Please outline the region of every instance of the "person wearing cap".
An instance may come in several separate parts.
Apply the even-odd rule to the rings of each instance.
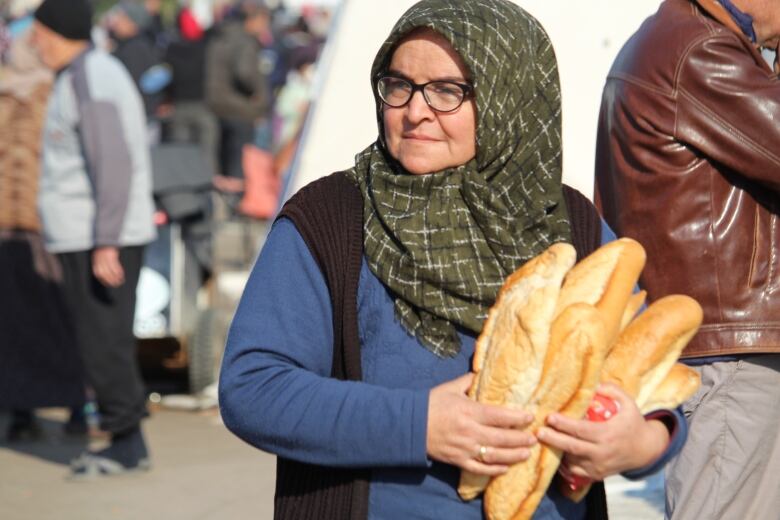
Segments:
[[[142,4],[129,0],[123,0],[114,7],[109,19],[109,33],[115,44],[113,55],[126,67],[142,95],[147,120],[153,122],[156,117],[156,111],[162,100],[162,92],[143,92],[140,86],[143,75],[153,67],[162,61],[147,31],[152,22],[152,16]]]
[[[94,47],[90,41],[92,11],[88,0],[45,0],[34,13],[33,42],[42,62],[57,74],[47,107],[42,140],[41,176],[38,201],[46,247],[57,256],[62,266],[65,301],[71,316],[88,383],[94,390],[100,412],[101,428],[110,434],[109,446],[97,452],[86,452],[71,463],[74,478],[116,474],[149,467],[148,454],[139,423],[146,413],[144,388],[137,362],[133,324],[136,287],[142,263],[144,245],[155,239],[150,163],[143,104],[129,73],[116,58]]]

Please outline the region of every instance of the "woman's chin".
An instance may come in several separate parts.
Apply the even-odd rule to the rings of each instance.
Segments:
[[[441,171],[447,167],[430,160],[428,157],[415,157],[413,158],[403,158],[399,161],[407,172],[414,175],[424,175]]]

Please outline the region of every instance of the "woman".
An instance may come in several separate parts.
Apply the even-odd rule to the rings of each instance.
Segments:
[[[64,406],[72,407],[72,415],[64,430],[69,433],[86,433],[86,425],[81,410],[85,397],[81,364],[61,292],[61,270],[59,264],[44,248],[36,200],[38,189],[40,144],[47,99],[51,88],[52,76],[40,63],[30,45],[30,31],[24,31],[14,39],[5,57],[0,59],[0,410],[13,410],[6,437],[10,441],[34,440],[41,432],[32,410],[39,407]]]
[[[588,205],[561,187],[560,98],[556,63],[550,41],[535,19],[505,0],[423,0],[401,18],[378,53],[371,71],[379,125],[379,140],[356,157],[355,167],[311,184],[290,201],[275,224],[249,280],[231,328],[221,376],[220,397],[225,425],[249,443],[278,455],[276,518],[482,518],[482,501],[462,502],[455,493],[460,469],[494,476],[528,457],[527,448],[538,440],[522,430],[531,420],[526,412],[478,404],[466,398],[474,341],[506,275],[553,243],[574,240],[582,253],[599,245],[599,219]],[[543,432],[551,445],[575,446],[579,456],[568,459],[572,470],[595,478],[658,461],[668,444],[669,432],[659,421],[645,421],[624,393],[611,390],[622,406],[620,416],[602,426],[605,437],[586,442],[566,434],[582,422],[562,420]],[[553,487],[538,509],[537,518],[580,518],[604,513],[601,488],[588,503],[574,504],[561,497]]]

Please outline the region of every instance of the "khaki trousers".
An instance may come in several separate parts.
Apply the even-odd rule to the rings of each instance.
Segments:
[[[674,520],[759,520],[780,518],[780,442],[778,436],[780,425],[780,355],[757,355],[744,357],[738,361],[717,363],[696,367],[702,378],[702,388],[682,407],[689,422],[689,434],[687,442],[680,454],[666,467],[666,518]]]

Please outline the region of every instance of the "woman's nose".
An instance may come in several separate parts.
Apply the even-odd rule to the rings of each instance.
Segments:
[[[430,119],[434,117],[433,111],[427,103],[425,99],[422,91],[415,91],[413,94],[407,105],[407,117],[411,122],[416,123],[426,119]]]

